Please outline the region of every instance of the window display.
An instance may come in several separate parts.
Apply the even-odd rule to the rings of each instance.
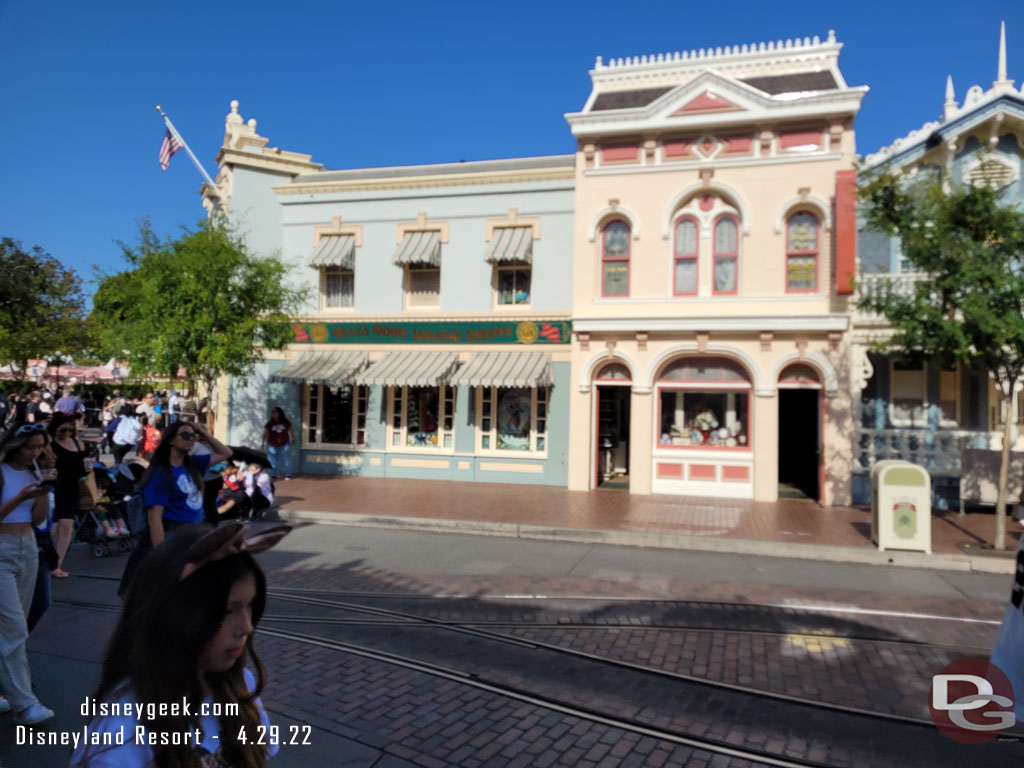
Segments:
[[[697,391],[660,389],[660,436],[659,443],[663,445],[732,448],[748,446],[749,404],[749,393],[742,391]]]
[[[504,450],[529,450],[530,446],[531,400],[531,390],[516,388],[498,389],[498,411],[497,448]]]
[[[308,392],[307,425],[308,423],[307,443],[311,445],[361,445],[365,443],[365,428],[368,388],[363,386],[355,387],[344,385],[335,387],[316,385],[308,385]]]
[[[478,449],[483,452],[500,451],[544,452],[546,448],[547,409],[549,392],[547,388],[532,389],[527,388],[485,387],[478,390]]]
[[[393,387],[391,391],[392,403],[392,426],[389,444],[394,450],[403,446],[414,448],[449,449],[453,447],[453,432],[455,401],[455,389],[449,386],[441,387]]]
[[[407,434],[406,444],[410,446],[427,447],[432,445],[437,446],[438,440],[439,391],[435,388],[409,388],[407,402],[406,420]]]
[[[498,282],[498,305],[517,305],[530,303],[530,285],[531,269],[527,266],[519,266],[513,267],[499,266],[497,270]]]

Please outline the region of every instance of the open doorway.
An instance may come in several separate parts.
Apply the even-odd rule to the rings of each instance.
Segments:
[[[803,498],[818,502],[821,497],[820,478],[821,456],[821,431],[820,389],[779,389],[779,438],[778,442],[779,470],[779,498]]]
[[[614,386],[597,386],[597,434],[595,465],[596,471],[595,488],[629,490],[629,436],[630,414],[630,387]]]

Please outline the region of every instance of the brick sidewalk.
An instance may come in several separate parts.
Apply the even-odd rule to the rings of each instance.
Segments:
[[[871,511],[863,507],[821,507],[812,501],[784,499],[774,503],[743,500],[659,495],[639,496],[624,491],[602,490],[579,492],[548,486],[312,475],[277,483],[277,492],[282,511],[293,510],[430,519],[541,526],[563,529],[682,535],[874,549],[870,533]],[[990,541],[994,532],[994,515],[990,512],[972,512],[960,517],[957,511],[934,510],[932,520],[933,551],[937,554],[963,554],[961,546],[968,543],[975,552]],[[1014,548],[1022,530],[1012,520],[1007,525],[1007,547]]]

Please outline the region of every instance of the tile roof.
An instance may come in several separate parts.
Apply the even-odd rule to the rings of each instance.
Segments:
[[[831,71],[809,71],[805,72],[740,79],[741,82],[773,95],[805,91],[832,90],[837,89],[838,85]]]
[[[642,107],[652,102],[669,91],[671,87],[658,87],[633,90],[615,91],[599,94],[591,107],[591,111],[598,111]]]

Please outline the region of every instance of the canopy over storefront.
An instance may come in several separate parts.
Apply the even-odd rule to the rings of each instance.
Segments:
[[[345,269],[354,269],[354,257],[355,239],[353,235],[332,235],[322,237],[318,246],[308,261],[308,265],[315,268],[328,267],[339,267]]]
[[[453,386],[514,387],[543,387],[553,384],[553,379],[549,355],[545,353],[531,352],[487,352],[473,355],[470,361],[458,371],[452,379]]]
[[[419,352],[408,351],[389,353],[382,359],[374,363],[358,376],[358,383],[366,385],[395,386],[437,386],[447,383],[452,373],[458,365],[458,355],[453,352]]]
[[[495,229],[490,243],[485,253],[485,260],[492,263],[501,262],[516,262],[530,264],[532,260],[533,228],[529,227],[507,227]]]
[[[368,358],[366,352],[359,351],[335,352],[309,352],[303,353],[296,359],[288,363],[270,376],[270,381],[305,384],[319,384],[329,386],[334,386],[353,383],[356,372],[365,367]]]

